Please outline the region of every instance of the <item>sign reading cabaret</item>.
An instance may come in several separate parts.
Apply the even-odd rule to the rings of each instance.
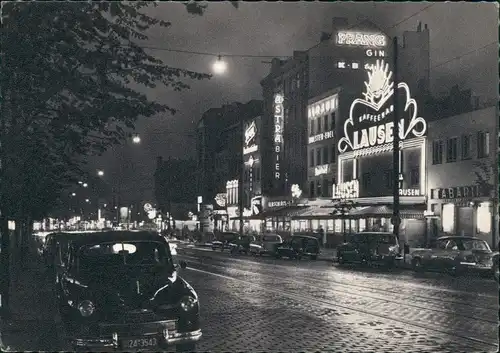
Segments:
[[[250,124],[246,129],[244,133],[245,141],[245,143],[243,153],[244,155],[258,151],[258,146],[256,142],[257,130],[257,126],[255,120],[250,123]]]
[[[339,140],[338,149],[340,153],[388,144],[393,142],[393,130],[394,126],[392,116],[394,108],[391,102],[394,92],[394,83],[391,79],[392,74],[389,70],[388,64],[381,60],[377,60],[376,64],[368,68],[368,80],[365,84],[366,90],[363,94],[364,98],[356,98],[351,105],[348,118],[344,124],[344,136]],[[404,92],[404,96],[402,117],[399,122],[399,136],[401,140],[416,137],[421,137],[425,135],[427,128],[426,120],[418,116],[417,102],[411,96],[407,83],[399,82],[397,89]]]
[[[280,165],[282,149],[283,141],[284,115],[283,102],[284,104],[284,97],[280,92],[274,96],[274,151],[275,156],[274,171],[275,179],[281,179]]]
[[[351,31],[338,31],[336,38],[336,43],[339,45],[346,45],[372,47],[385,47],[387,44],[386,37],[384,34],[376,33],[370,33]]]

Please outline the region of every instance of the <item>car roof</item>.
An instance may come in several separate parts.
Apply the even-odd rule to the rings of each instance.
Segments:
[[[467,240],[483,240],[477,237],[467,236],[442,236],[444,237],[440,237],[436,240],[452,240],[456,239]]]
[[[316,237],[307,235],[294,234],[292,237],[308,238],[318,240]]]
[[[368,234],[385,235],[393,235],[393,233],[392,232],[388,232],[372,231],[368,231],[364,232],[359,232],[355,234]]]
[[[74,243],[77,247],[86,245],[106,242],[119,241],[158,241],[168,243],[165,238],[160,235],[156,232],[150,231],[105,231],[103,232],[87,233],[76,239]]]

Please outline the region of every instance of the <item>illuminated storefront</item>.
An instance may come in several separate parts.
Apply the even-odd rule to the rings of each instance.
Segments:
[[[425,208],[426,180],[426,141],[427,123],[419,114],[417,102],[412,98],[409,86],[403,82],[399,82],[396,88],[393,83],[389,65],[382,60],[378,60],[366,70],[368,80],[364,82],[365,90],[360,98],[354,99],[350,105],[348,117],[339,128],[337,172],[337,184],[332,187],[333,198],[343,198],[352,199],[365,208],[350,213],[355,220],[349,223],[350,231],[371,230],[380,230],[391,231],[393,175],[392,159],[393,139],[393,95],[398,93],[402,113],[399,122],[400,151],[399,156],[399,174],[401,213],[402,220],[400,234],[402,239],[414,246],[421,243],[425,227],[423,212]]]

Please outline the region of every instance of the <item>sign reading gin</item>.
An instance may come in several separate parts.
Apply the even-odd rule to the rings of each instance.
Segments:
[[[357,98],[352,102],[349,113],[349,117],[344,124],[344,136],[339,140],[338,149],[340,153],[388,144],[393,142],[393,115],[394,107],[391,102],[394,92],[394,83],[391,79],[393,73],[389,71],[388,64],[381,60],[377,60],[375,65],[368,68],[368,79],[365,83],[366,91],[362,93],[365,98]],[[409,86],[401,81],[398,85],[397,90],[403,92],[405,98],[401,101],[401,105],[404,109],[401,113],[401,118],[399,122],[399,135],[401,140],[416,137],[421,137],[425,135],[427,128],[426,122],[422,117],[418,117],[418,109],[416,101],[411,97]]]
[[[283,145],[283,139],[284,117],[284,111],[283,106],[284,98],[282,94],[279,93],[274,96],[274,156],[275,154],[274,169],[275,179],[280,180],[281,176],[280,164]]]

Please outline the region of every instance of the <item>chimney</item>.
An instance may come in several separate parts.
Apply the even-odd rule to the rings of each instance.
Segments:
[[[424,26],[424,28],[427,32],[428,28],[428,25],[426,24]]]
[[[422,30],[422,24],[420,20],[417,26],[417,32],[421,32]]]

